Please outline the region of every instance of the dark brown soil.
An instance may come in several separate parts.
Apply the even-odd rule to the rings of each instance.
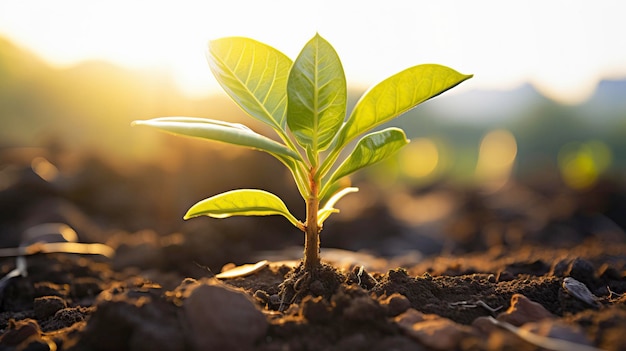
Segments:
[[[410,194],[416,200],[444,191],[458,203],[458,210],[435,225],[413,227],[412,237],[394,229],[410,227],[392,218],[387,203],[375,201],[361,212],[370,228],[359,222],[328,222],[329,237],[322,236],[322,244],[344,242],[343,251],[323,251],[324,266],[314,274],[304,272],[288,249],[281,250],[282,230],[256,238],[258,225],[277,226],[267,217],[254,222],[232,219],[222,226],[214,220],[198,220],[174,233],[159,233],[153,229],[133,230],[121,220],[111,227],[100,224],[103,218],[82,208],[69,188],[58,189],[41,183],[35,192],[27,173],[22,180],[0,192],[3,207],[13,200],[23,201],[0,221],[3,247],[12,247],[19,243],[20,228],[45,221],[65,222],[75,228],[83,241],[104,242],[116,249],[115,258],[59,253],[27,256],[28,276],[11,278],[0,295],[0,350],[477,350],[540,350],[537,342],[522,339],[511,330],[494,324],[494,320],[552,340],[566,340],[562,350],[626,350],[626,236],[622,227],[626,193],[616,182],[607,182],[585,194],[519,184],[490,195],[438,185]],[[263,258],[279,258],[252,275],[224,280],[214,278],[222,265],[250,263]],[[574,292],[568,277],[589,288],[590,302]],[[1,258],[0,267],[3,276],[15,267],[15,258]],[[528,193],[541,200],[528,203]],[[127,194],[127,201],[133,202],[133,194]]]

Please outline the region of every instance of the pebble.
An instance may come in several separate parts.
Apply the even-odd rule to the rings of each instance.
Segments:
[[[0,345],[3,349],[8,346],[16,346],[30,338],[37,337],[42,334],[41,330],[36,320],[28,319],[24,319],[19,321],[10,320],[8,327],[0,337]]]
[[[569,267],[571,260],[567,258],[560,258],[562,259],[555,260],[555,262],[552,266],[550,271],[550,275],[556,276],[558,277],[562,277],[566,274],[564,273],[569,270]]]
[[[406,311],[411,307],[411,303],[407,297],[398,293],[394,293],[380,301],[381,305],[386,308],[387,316],[394,317]]]
[[[570,295],[575,297],[591,306],[598,306],[599,304],[596,299],[595,295],[593,295],[586,285],[575,279],[571,277],[566,277],[563,281],[562,285],[564,290]]]
[[[612,267],[605,263],[598,269],[597,274],[601,279],[608,280],[621,280],[623,277],[620,271],[618,270],[614,267]]]
[[[586,260],[579,258],[575,258],[570,264],[567,271],[565,272],[565,276],[571,277],[586,284],[593,282],[595,271],[593,264]]]
[[[44,320],[53,315],[58,311],[62,309],[67,307],[65,300],[60,297],[56,296],[46,296],[42,297],[34,298],[33,307],[35,315],[38,320]]]
[[[183,304],[184,315],[190,330],[189,336],[191,345],[197,350],[237,350],[242,351],[253,350],[255,342],[265,335],[269,326],[268,322],[262,312],[256,308],[255,303],[241,291],[223,285],[217,281],[210,281],[206,284],[201,284],[190,290]]]
[[[592,344],[582,329],[576,325],[567,324],[560,321],[552,320],[545,320],[535,323],[529,323],[520,328],[520,330],[524,330],[532,333],[541,336],[568,341],[575,344],[591,346]]]
[[[535,322],[548,318],[552,318],[556,317],[552,314],[540,304],[529,299],[521,294],[514,294],[511,298],[511,305],[508,310],[500,314],[497,318],[498,320],[509,323],[515,326],[521,326],[526,323]]]
[[[257,290],[253,295],[254,298],[260,303],[264,305],[268,303],[270,300],[270,295],[266,292],[262,290]]]
[[[449,319],[430,314],[424,314],[411,308],[402,314],[393,319],[407,334],[429,348],[437,350],[450,350],[457,349],[461,341],[472,334],[472,330],[470,327],[458,324]]]
[[[301,303],[302,307],[301,312],[302,316],[312,323],[319,323],[321,324],[326,323],[332,319],[332,313],[331,308],[328,302],[324,300],[321,296],[316,297],[306,296]]]

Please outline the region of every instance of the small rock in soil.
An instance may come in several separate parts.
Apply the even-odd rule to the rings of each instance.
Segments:
[[[42,338],[42,332],[37,322],[32,319],[24,319],[19,321],[10,320],[9,323],[8,329],[0,338],[0,349],[5,350],[47,350],[50,348],[31,348],[36,344],[49,345],[47,341]]]
[[[605,263],[597,270],[597,276],[602,279],[605,280],[620,280],[623,278],[621,272],[614,267],[611,266]]]
[[[471,326],[475,328],[475,330],[476,330],[486,336],[490,335],[499,330],[498,326],[492,322],[491,317],[483,316],[477,318],[472,322]]]
[[[562,287],[567,293],[591,306],[597,307],[599,305],[595,297],[587,287],[586,285],[579,281],[571,277],[566,277],[563,281]]]
[[[301,301],[302,308],[301,312],[303,317],[312,323],[325,323],[331,320],[332,314],[331,307],[327,301],[323,299],[323,297],[319,296],[317,297],[307,296]]]
[[[571,259],[567,258],[568,257],[564,257],[554,261],[550,270],[549,274],[558,277],[563,277],[569,269]]]
[[[256,290],[253,296],[257,301],[263,305],[267,305],[268,304],[270,300],[270,296],[266,291],[260,290]]]
[[[35,315],[38,320],[44,320],[53,315],[58,311],[62,309],[67,307],[65,300],[57,296],[45,296],[43,297],[39,297],[34,299],[33,307]]]
[[[511,305],[509,309],[498,316],[497,319],[501,321],[509,323],[515,326],[523,326],[525,323],[534,322],[549,318],[554,318],[555,316],[548,311],[540,304],[529,299],[521,294],[514,294],[511,299]]]
[[[386,309],[388,317],[394,317],[406,311],[411,307],[411,303],[407,297],[398,293],[395,293],[383,299],[380,302],[382,306]]]
[[[429,314],[426,315],[413,309],[409,309],[404,313],[396,317],[395,320],[407,334],[426,346],[438,350],[450,350],[457,349],[460,341],[473,335],[470,327],[458,324],[449,319]]]
[[[565,340],[577,344],[591,346],[592,344],[587,337],[582,329],[578,326],[564,323],[560,321],[550,320],[544,320],[536,323],[529,323],[521,327],[520,330],[525,330],[534,334],[556,339]]]
[[[594,282],[594,278],[595,270],[593,265],[587,260],[579,258],[575,258],[570,264],[568,268],[565,273],[565,276],[571,277],[588,285],[592,284]]]
[[[189,326],[191,343],[198,350],[252,350],[255,344],[266,332],[269,326],[268,322],[262,312],[256,308],[255,304],[247,295],[240,291],[226,286],[216,281],[209,281],[209,284],[201,284],[190,290],[188,295],[183,304],[184,315]]]

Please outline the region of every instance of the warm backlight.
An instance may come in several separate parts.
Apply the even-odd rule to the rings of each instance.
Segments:
[[[511,132],[501,129],[488,132],[483,138],[480,144],[478,160],[476,168],[476,174],[477,180],[489,188],[497,189],[503,186],[509,180],[514,165],[517,153],[517,143],[515,138]]]

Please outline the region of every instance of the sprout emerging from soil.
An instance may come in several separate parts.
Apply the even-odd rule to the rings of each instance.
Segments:
[[[414,66],[389,77],[366,92],[357,103],[350,115],[346,119],[347,99],[347,86],[343,68],[337,53],[327,41],[317,34],[305,45],[295,62],[273,47],[248,38],[229,37],[211,41],[206,55],[213,74],[224,89],[239,106],[252,117],[270,126],[276,132],[280,142],[260,134],[243,125],[208,119],[185,117],[166,117],[133,122],[134,125],[145,125],[176,134],[212,140],[264,151],[275,157],[288,168],[300,193],[306,204],[306,217],[304,221],[298,220],[279,197],[266,191],[257,189],[240,189],[222,193],[196,203],[185,213],[185,219],[206,215],[212,217],[281,215],[306,234],[302,272],[317,272],[321,267],[319,234],[330,215],[338,211],[334,206],[342,197],[359,189],[346,185],[346,178],[354,172],[388,158],[409,142],[403,130],[393,127],[372,131],[377,127],[472,77],[441,65],[427,64]],[[351,147],[351,152],[340,162],[340,156]],[[351,142],[362,135],[354,147]]]

